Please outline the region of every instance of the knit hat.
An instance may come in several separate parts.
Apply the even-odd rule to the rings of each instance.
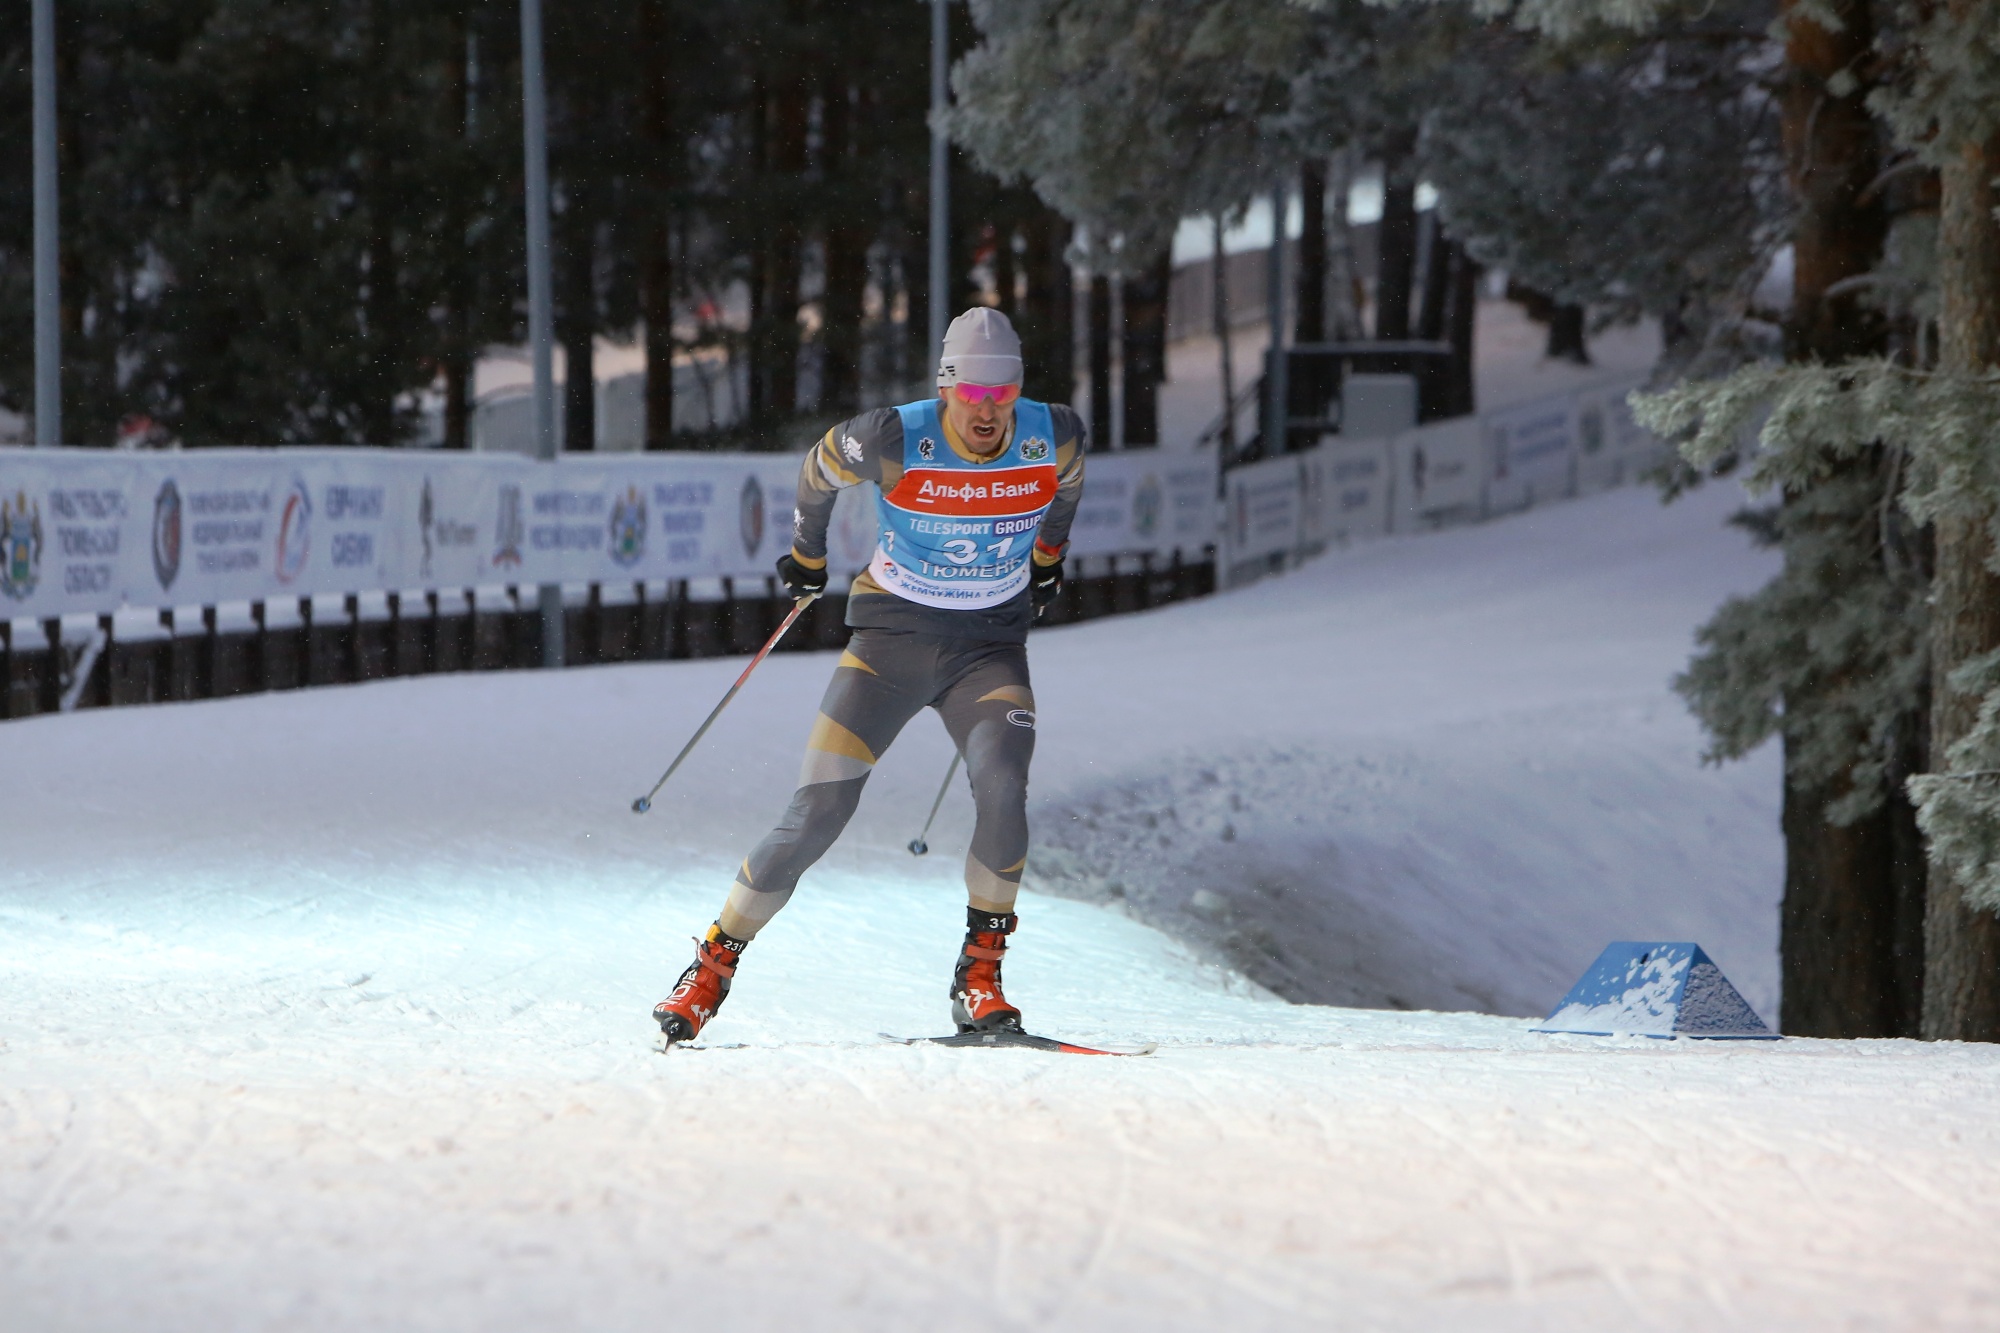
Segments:
[[[990,307],[975,306],[954,319],[945,334],[936,382],[941,388],[957,383],[1001,385],[1021,383],[1024,374],[1020,339],[1005,315]]]

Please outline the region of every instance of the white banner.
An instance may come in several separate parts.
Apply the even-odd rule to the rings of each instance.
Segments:
[[[1223,545],[1227,564],[1232,567],[1244,561],[1261,559],[1295,549],[1300,539],[1303,491],[1301,458],[1294,454],[1232,468],[1226,475]]]
[[[1478,417],[1462,417],[1400,433],[1392,441],[1393,474],[1391,527],[1398,532],[1416,531],[1479,517],[1482,508],[1484,477],[1484,439]]]
[[[1644,386],[1644,377],[1633,376],[1620,381],[1579,391],[1576,397],[1579,444],[1579,490],[1589,490],[1638,481],[1667,457],[1667,448],[1634,420],[1627,399],[1631,392]]]
[[[1389,440],[1374,439],[1329,443],[1317,450],[1319,478],[1307,475],[1308,496],[1317,490],[1317,519],[1308,518],[1307,541],[1345,542],[1382,535],[1388,530],[1391,480],[1391,450]]]
[[[1576,417],[1574,395],[1564,394],[1482,415],[1487,437],[1489,466],[1485,506],[1488,513],[1506,512],[1575,493]]]
[[[0,617],[36,617],[378,591],[769,575],[790,540],[800,455],[714,453],[571,455],[551,464],[504,454],[325,448],[187,450],[161,453],[0,448]],[[1139,452],[1094,457],[1086,474],[1087,552],[1200,550],[1214,539],[1215,456]],[[843,493],[829,535],[830,560],[843,573],[864,568],[876,542],[875,486]]]
[[[1089,454],[1085,461],[1084,489],[1070,534],[1071,551],[1079,556],[1150,553],[1168,557],[1176,550],[1196,559],[1214,541],[1218,459],[1214,450],[1192,452],[1145,450]]]

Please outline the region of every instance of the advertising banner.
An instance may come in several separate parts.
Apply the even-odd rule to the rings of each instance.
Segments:
[[[1215,451],[1171,452],[1150,449],[1094,454],[1087,456],[1083,492],[1070,534],[1071,552],[1080,555],[1154,553],[1166,557],[1176,550],[1193,557],[1215,541],[1215,501],[1218,461]]]
[[[98,459],[60,459],[48,451],[0,448],[0,618],[47,617],[73,612],[119,606],[145,552],[134,548],[134,518],[143,504],[139,481],[128,461],[103,455]]]
[[[1486,509],[1489,514],[1507,512],[1575,493],[1576,428],[1574,395],[1564,394],[1484,414],[1489,467],[1486,492]]]
[[[1305,487],[1309,505],[1306,535],[1307,543],[1344,542],[1380,536],[1388,530],[1392,470],[1390,441],[1382,439],[1367,439],[1344,442],[1330,442],[1317,450],[1316,475],[1307,475]]]
[[[1485,450],[1481,423],[1477,417],[1463,417],[1400,433],[1392,442],[1392,500],[1391,527],[1398,532],[1419,531],[1479,517],[1483,498]]]
[[[1644,386],[1644,378],[1637,376],[1579,391],[1576,397],[1580,454],[1579,490],[1589,490],[1636,482],[1664,461],[1668,451],[1660,441],[1635,421],[1627,400],[1630,393]],[[1580,460],[1594,457],[1588,465]]]
[[[577,457],[535,467],[523,503],[526,544],[532,567],[545,577],[570,582],[607,582],[726,576],[765,576],[788,547],[800,458],[790,455],[703,454],[668,459],[642,456]]]
[[[1226,475],[1225,510],[1223,527],[1225,559],[1229,566],[1294,550],[1300,539],[1304,479],[1298,455],[1266,460],[1231,469]]]

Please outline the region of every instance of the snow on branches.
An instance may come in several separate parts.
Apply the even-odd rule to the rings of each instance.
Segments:
[[[1721,380],[1690,383],[1632,399],[1636,417],[1650,429],[1683,442],[1683,458],[1702,469],[1745,454],[1744,481],[1753,490],[1779,490],[1786,502],[1768,521],[1787,540],[1787,572],[1759,594],[1730,603],[1702,633],[1703,650],[1680,685],[1715,737],[1712,758],[1735,757],[1780,728],[1796,745],[1794,760],[1813,781],[1836,779],[1843,745],[1859,756],[1850,790],[1828,813],[1841,822],[1871,812],[1894,773],[1900,714],[1922,693],[1927,665],[1924,555],[1913,528],[1947,517],[1981,517],[2000,543],[2000,449],[2000,372],[1919,371],[1880,359],[1836,365],[1751,365]],[[1963,885],[1973,906],[2000,912],[2000,651],[1969,660],[1952,674],[1953,686],[1981,696],[1977,722],[1942,757],[1945,771],[1908,778],[1907,787],[1937,864]],[[1794,723],[1780,702],[1801,690],[1816,692],[1814,716]],[[1749,448],[1744,443],[1759,412],[1765,414]]]

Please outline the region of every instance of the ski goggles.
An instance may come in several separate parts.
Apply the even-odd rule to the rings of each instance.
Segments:
[[[985,400],[991,400],[998,408],[1012,405],[1020,396],[1021,386],[1017,384],[991,385],[962,383],[953,384],[952,389],[960,401],[968,405],[976,405]]]

